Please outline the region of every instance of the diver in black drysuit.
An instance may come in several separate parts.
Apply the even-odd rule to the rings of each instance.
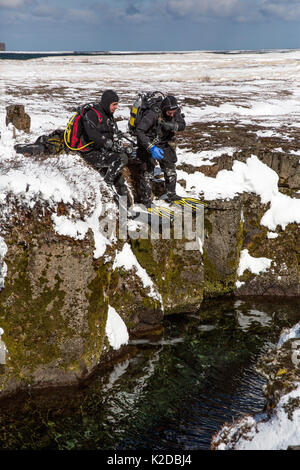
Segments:
[[[86,112],[83,117],[83,137],[81,138],[83,146],[90,141],[94,142],[90,148],[89,146],[87,151],[81,152],[82,157],[95,168],[99,170],[107,169],[104,179],[107,184],[111,186],[115,186],[119,195],[127,195],[127,189],[121,172],[122,168],[128,164],[128,158],[125,152],[116,152],[114,149],[114,136],[118,131],[117,125],[114,119],[113,114],[117,108],[119,99],[118,95],[112,90],[106,90],[102,95],[100,103],[92,105],[98,112],[91,109]]]
[[[156,112],[150,109],[145,112],[140,121],[136,124],[137,148],[137,158],[142,161],[139,177],[140,178],[141,202],[148,207],[151,206],[152,182],[154,171],[153,159],[158,161],[161,168],[164,174],[167,197],[169,202],[181,198],[176,193],[176,183],[177,179],[176,170],[176,165],[177,160],[175,138],[175,131],[184,131],[186,124],[183,115],[174,96],[169,95],[160,103],[160,110]]]

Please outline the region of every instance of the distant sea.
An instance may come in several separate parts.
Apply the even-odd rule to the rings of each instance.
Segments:
[[[300,50],[298,49],[263,49],[259,50],[216,50],[208,51],[204,50],[194,51],[63,51],[48,51],[40,52],[14,51],[0,52],[0,59],[13,60],[26,60],[54,56],[75,56],[110,55],[139,55],[144,54],[151,55],[158,54],[156,55],[165,54],[182,54],[202,52],[217,54],[256,54],[279,53],[283,53]]]
[[[8,51],[6,52],[0,52],[0,59],[13,60],[25,60],[45,57],[60,56],[93,55],[108,55],[111,53],[104,51],[89,52],[83,51],[84,52],[78,51],[73,51],[59,52],[61,51],[54,52],[50,52],[46,51],[42,52],[28,52],[24,51],[17,52]]]

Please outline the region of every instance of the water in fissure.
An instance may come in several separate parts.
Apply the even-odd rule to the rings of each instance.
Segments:
[[[237,300],[227,299],[210,301],[202,305],[197,314],[184,314],[167,317],[164,323],[164,331],[161,336],[136,339],[131,341],[124,357],[105,371],[101,370],[87,383],[79,388],[59,389],[22,394],[12,399],[0,402],[0,449],[53,449],[120,450],[145,449],[168,450],[175,449],[192,450],[209,449],[212,436],[226,422],[248,413],[255,414],[263,411],[265,400],[262,391],[264,380],[256,371],[255,366],[259,357],[277,342],[282,328],[291,326],[300,320],[300,313],[294,300]]]

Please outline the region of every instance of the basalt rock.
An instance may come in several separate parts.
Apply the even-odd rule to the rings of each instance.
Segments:
[[[277,238],[268,238],[268,230],[266,226],[261,225],[261,218],[268,208],[268,206],[261,204],[260,198],[254,195],[245,193],[243,199],[242,249],[248,249],[250,255],[255,258],[267,258],[272,261],[270,268],[263,272],[255,274],[247,270],[238,278],[239,286],[235,291],[235,295],[242,296],[260,295],[271,296],[277,296],[296,297],[300,296],[300,273],[299,269],[300,251],[300,233],[298,224],[289,224],[284,230],[279,226],[273,234]]]
[[[132,241],[132,248],[139,262],[146,270],[156,284],[162,297],[165,314],[185,312],[193,312],[199,309],[203,299],[204,275],[203,258],[197,246],[191,245],[189,241],[185,239],[181,240],[148,240],[138,239]]]
[[[204,222],[205,230],[204,253],[204,276],[205,282],[204,293],[205,297],[213,297],[221,295],[225,295],[233,292],[237,276],[237,271],[242,243],[242,198],[238,197],[230,201],[224,201],[220,200],[210,201],[205,211],[205,218]]]
[[[128,273],[113,269],[113,262],[116,251],[122,248],[122,241],[110,246],[107,250],[105,258],[94,259],[94,237],[90,230],[83,240],[75,240],[67,236],[60,236],[54,231],[51,217],[54,210],[48,207],[36,205],[34,209],[23,208],[16,205],[14,211],[14,219],[2,224],[1,236],[5,241],[7,248],[5,259],[7,271],[3,288],[0,293],[0,323],[4,333],[1,337],[7,350],[6,361],[0,368],[0,397],[31,387],[38,388],[76,384],[89,376],[99,364],[104,364],[107,358],[112,359],[114,355],[105,332],[109,304],[120,308],[118,312],[125,322],[131,336],[141,331],[151,331],[161,326],[162,312],[161,303],[151,297],[134,270]],[[57,214],[62,215],[68,213],[68,209],[62,202],[57,209]]]
[[[107,312],[107,299],[105,295],[109,282],[108,268],[93,262],[93,243],[91,233],[81,242],[75,243],[67,237],[58,237],[51,228],[50,214],[45,214],[42,219],[36,210],[29,214],[20,214],[11,230],[6,232],[5,240],[8,248],[5,260],[8,269],[4,288],[0,294],[1,325],[5,332],[3,337],[8,353],[6,363],[0,374],[0,384],[1,396],[29,386],[40,387],[72,384],[88,375],[99,361],[104,342],[104,331]]]
[[[160,330],[164,313],[184,312],[198,310],[202,302],[204,279],[202,257],[198,246],[191,247],[189,240],[147,240],[138,239],[116,240],[108,246],[104,256],[94,260],[94,236],[90,229],[83,240],[60,235],[54,231],[52,215],[65,216],[75,208],[60,201],[55,210],[41,200],[32,207],[22,206],[22,201],[14,199],[14,195],[9,193],[7,202],[0,206],[3,214],[8,205],[11,216],[1,219],[1,236],[7,247],[5,258],[1,260],[1,270],[6,263],[7,271],[4,281],[4,287],[0,292],[0,324],[5,332],[1,337],[7,349],[6,362],[0,369],[0,398],[22,389],[78,384],[89,377],[99,365],[114,358],[121,350],[113,351],[105,332],[109,304],[114,307],[125,323],[130,337]],[[113,264],[117,253],[122,250],[124,243],[128,243],[141,266],[153,282],[153,291],[144,285],[137,269],[114,268]],[[76,210],[83,214],[85,209],[76,206]],[[103,192],[104,201],[110,197]],[[100,215],[105,218],[107,213]]]
[[[300,340],[299,336],[300,330],[300,324],[298,323],[291,329],[287,328],[283,330],[278,343],[276,347],[272,348],[264,355],[260,359],[257,365],[258,371],[265,377],[267,381],[264,387],[264,394],[267,400],[266,408],[270,413],[275,408],[281,398],[296,388],[300,381]],[[300,396],[296,407],[300,408]],[[286,340],[283,339],[286,335]],[[293,329],[295,333],[292,333]]]

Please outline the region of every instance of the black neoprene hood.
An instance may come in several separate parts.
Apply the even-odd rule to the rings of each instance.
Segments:
[[[169,110],[174,110],[178,108],[178,104],[176,99],[174,96],[170,95],[169,95],[165,97],[161,104],[161,109],[164,113]]]
[[[111,103],[118,102],[119,102],[119,98],[116,92],[112,90],[105,90],[103,94],[102,95],[100,104],[103,106],[104,110],[110,113],[109,107]]]

